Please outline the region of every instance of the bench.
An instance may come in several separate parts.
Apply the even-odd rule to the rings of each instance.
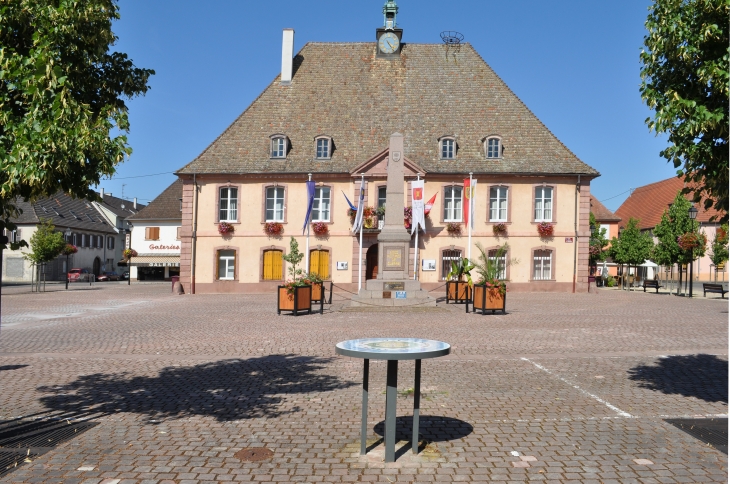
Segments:
[[[723,298],[724,298],[724,294],[728,292],[728,291],[724,289],[722,284],[715,284],[703,283],[704,297],[706,297],[707,292],[716,293],[720,293],[722,297]]]
[[[655,280],[644,280],[643,283],[643,288],[645,293],[647,288],[654,288],[656,289],[656,293],[658,293],[658,289],[663,286],[660,285],[659,281]]]

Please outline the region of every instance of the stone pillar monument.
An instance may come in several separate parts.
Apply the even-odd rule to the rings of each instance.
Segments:
[[[409,278],[409,271],[411,236],[404,226],[403,208],[406,204],[404,190],[403,135],[395,132],[390,139],[387,169],[386,202],[386,211],[384,225],[378,237],[378,274],[377,279],[368,280],[365,288],[356,296],[352,298],[352,306],[395,306],[436,307],[436,300],[420,289],[420,282]]]

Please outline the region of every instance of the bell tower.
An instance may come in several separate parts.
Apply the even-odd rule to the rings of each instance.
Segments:
[[[377,43],[376,50],[376,58],[393,59],[399,59],[401,50],[402,29],[397,28],[396,17],[399,9],[395,0],[386,0],[382,10],[383,12],[383,26],[375,30]]]

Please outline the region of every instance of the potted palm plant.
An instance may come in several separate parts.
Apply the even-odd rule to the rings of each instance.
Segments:
[[[506,296],[507,288],[505,276],[506,274],[506,267],[514,263],[518,263],[518,259],[506,260],[505,256],[509,248],[508,243],[499,247],[493,257],[490,258],[488,253],[479,242],[476,245],[480,253],[478,261],[475,265],[475,269],[479,277],[478,282],[474,285],[473,296],[473,311],[480,310],[483,315],[490,309],[493,315],[496,310],[501,310],[504,314],[506,311]],[[504,264],[500,264],[500,260],[504,260]]]
[[[471,296],[471,288],[473,284],[470,272],[475,266],[470,262],[468,258],[461,258],[457,261],[451,261],[451,271],[447,274],[446,293],[446,300],[447,304],[451,300],[457,303],[468,303]]]
[[[289,253],[282,256],[283,260],[290,263],[289,272],[291,278],[287,280],[284,285],[278,286],[277,309],[278,315],[283,311],[291,311],[296,316],[302,311],[306,311],[311,315],[312,290],[312,286],[309,280],[302,270],[296,268],[304,256],[298,249],[298,244],[294,237],[291,237]]]

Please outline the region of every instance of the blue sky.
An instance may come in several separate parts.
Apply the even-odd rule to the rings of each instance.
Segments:
[[[640,98],[639,55],[645,33],[648,0],[619,0],[612,2],[465,1],[399,0],[398,25],[404,29],[404,42],[440,43],[440,31],[457,30],[535,114],[577,156],[603,174],[592,183],[592,193],[614,211],[628,195],[627,190],[673,176],[675,169],[658,155],[666,145],[666,137],[650,133],[644,121],[651,113]],[[374,41],[376,28],[382,25],[382,0],[337,1],[333,0],[231,1],[192,2],[188,0],[120,1],[121,19],[112,27],[119,40],[113,49],[127,53],[137,66],[155,69],[148,95],[128,101],[131,125],[129,140],[134,152],[111,180],[104,180],[100,186],[117,196],[137,197],[144,202],[154,198],[175,179],[174,175],[142,176],[175,171],[194,159],[241,113],[280,72],[282,28],[295,28],[295,52],[309,41]]]

